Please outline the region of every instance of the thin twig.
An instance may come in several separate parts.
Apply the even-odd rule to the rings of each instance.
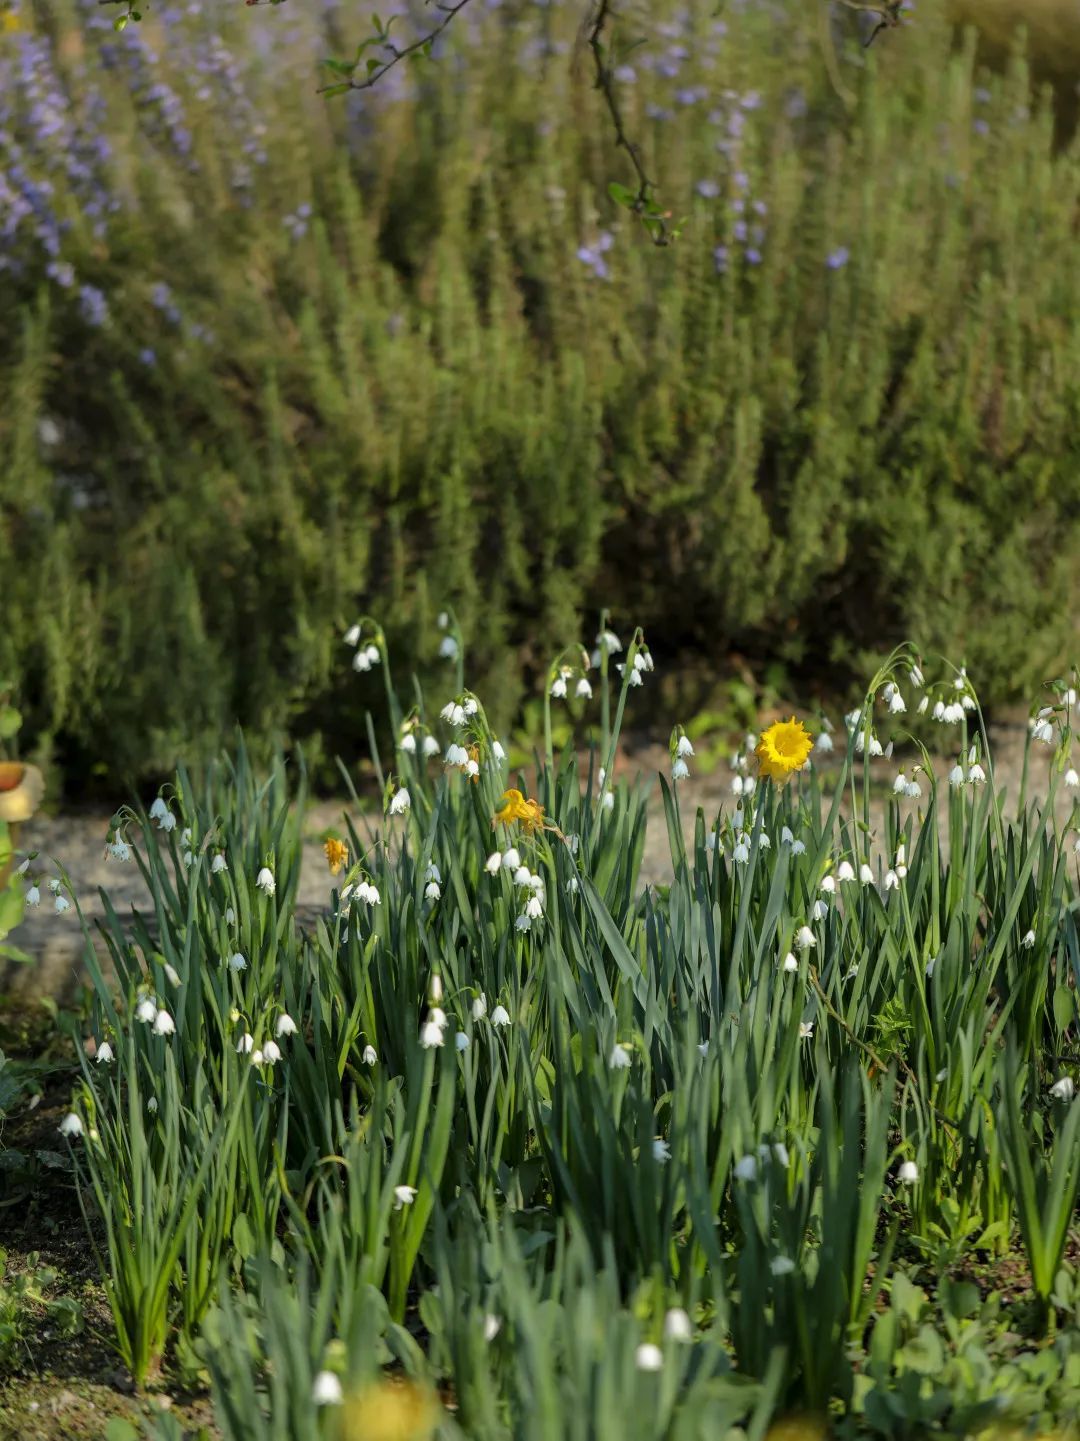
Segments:
[[[615,16],[610,0],[599,0],[588,34],[588,42],[594,61],[596,88],[602,93],[615,133],[616,146],[625,150],[631,161],[637,182],[637,192],[633,209],[637,213],[644,216],[652,200],[652,191],[656,188],[645,171],[638,145],[627,135],[615,91],[613,68],[609,59],[610,49],[604,49],[603,36],[606,25]],[[647,229],[654,244],[660,246],[669,244],[672,237],[664,215],[648,214]]]
[[[882,30],[897,27],[901,22],[901,11],[905,0],[878,0],[878,3],[867,3],[867,0],[839,0],[839,3],[852,10],[879,16],[879,22],[865,43],[867,48],[872,44]]]
[[[403,60],[427,47],[442,34],[469,2],[469,0],[459,0],[455,3],[444,3],[438,0],[434,7],[442,16],[441,20],[429,31],[408,45],[399,48],[388,39],[383,42],[383,48],[391,52],[389,59],[382,61],[361,79],[335,81],[319,88],[319,94],[345,84],[350,89],[359,91],[372,88],[393,68]]]

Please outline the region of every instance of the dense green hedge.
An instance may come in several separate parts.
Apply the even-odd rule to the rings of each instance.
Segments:
[[[26,0],[20,28],[0,35],[0,674],[17,680],[32,736],[80,776],[165,767],[181,743],[189,756],[240,719],[253,733],[322,737],[331,749],[357,730],[366,692],[344,669],[341,630],[362,609],[384,621],[401,665],[437,666],[435,612],[453,602],[466,630],[473,676],[495,672],[508,714],[554,646],[594,629],[599,605],[643,626],[659,659],[773,658],[827,686],[844,681],[849,663],[903,635],[965,657],[991,698],[1020,692],[1070,651],[1077,586],[1080,275],[1075,259],[1079,157],[1054,150],[1051,123],[1017,63],[1005,79],[979,76],[930,3],[867,54],[838,27],[837,76],[856,101],[849,111],[832,85],[813,6],[733,9],[722,27],[704,2],[643,28],[645,43],[625,56],[620,93],[666,203],[687,220],[678,245],[658,250],[606,196],[606,181],[626,176],[574,43],[579,7],[509,4],[479,15],[447,54],[378,95],[328,105],[313,94],[314,59],[345,47],[352,30],[335,7],[255,9],[199,18],[166,12],[116,37],[89,2],[60,31],[34,32]],[[46,179],[53,187],[5,228],[4,199]]]

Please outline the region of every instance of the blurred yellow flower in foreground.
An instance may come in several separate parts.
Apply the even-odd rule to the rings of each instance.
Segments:
[[[507,790],[501,798],[500,809],[495,812],[494,824],[510,824],[518,821],[528,834],[543,826],[543,807],[535,800],[525,799],[520,790],[513,788]]]
[[[761,734],[756,750],[762,776],[781,782],[805,765],[812,747],[812,738],[802,723],[792,718],[788,721],[776,721]]]
[[[20,20],[18,15],[11,10],[0,12],[0,33],[9,32],[14,32],[20,29]]]
[[[440,1409],[433,1393],[408,1381],[383,1379],[345,1400],[341,1416],[341,1441],[429,1441],[439,1420]]]
[[[827,1428],[822,1418],[811,1415],[796,1415],[781,1418],[772,1424],[766,1434],[765,1441],[824,1441],[827,1434]]]
[[[0,821],[16,823],[27,820],[35,813],[44,795],[45,785],[43,776],[36,767],[13,762],[0,762]]]
[[[324,850],[331,874],[336,876],[341,870],[343,865],[348,862],[349,853],[347,845],[343,842],[336,838],[328,838],[324,845]]]

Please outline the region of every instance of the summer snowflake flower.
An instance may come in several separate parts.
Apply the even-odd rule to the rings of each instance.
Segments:
[[[399,788],[390,801],[389,810],[389,815],[402,815],[409,811],[411,806],[411,799],[409,791],[405,788]]]
[[[211,874],[218,874],[228,869],[226,858],[222,852],[218,852],[213,857],[211,863]]]
[[[354,623],[345,633],[343,639],[345,644],[354,647],[358,644],[361,634],[361,627],[358,623]]]
[[[521,864],[521,859],[518,851],[515,847],[510,847],[502,854],[502,863],[504,867],[512,871],[516,872]]]
[[[429,759],[438,754],[440,750],[440,746],[438,741],[434,736],[429,734],[424,737],[422,744],[422,752],[424,757]]]
[[[638,1370],[649,1372],[656,1372],[661,1370],[663,1366],[663,1355],[659,1347],[651,1343],[643,1343],[637,1347],[635,1354],[635,1364]]]
[[[1021,946],[1026,949],[1032,949],[1036,942],[1036,937],[1034,929],[1029,929],[1021,940]]]
[[[238,1054],[245,1054],[250,1055],[254,1049],[254,1037],[248,1032],[244,1032],[238,1040],[235,1048]]]
[[[859,876],[859,880],[862,885],[867,885],[872,883],[874,878],[872,870],[868,863],[864,862],[860,865]]]
[[[494,875],[500,870],[502,863],[502,856],[500,852],[495,852],[489,855],[485,864],[485,869],[488,874]]]
[[[805,950],[816,946],[816,939],[813,932],[809,926],[803,925],[796,934],[795,941],[797,949],[801,950]]]
[[[1064,782],[1065,786],[1071,789],[1077,788],[1080,784],[1080,775],[1074,768],[1070,767],[1066,772],[1064,776]]]
[[[77,1138],[83,1134],[83,1124],[79,1116],[75,1112],[70,1112],[62,1120],[58,1128],[61,1134],[70,1138]]]
[[[914,1184],[918,1179],[919,1174],[917,1164],[913,1161],[909,1160],[902,1163],[898,1171],[898,1178],[900,1182],[907,1185]]]
[[[588,700],[592,698],[593,692],[592,685],[586,677],[582,676],[577,682],[575,689],[575,694],[578,699]]]
[[[783,783],[792,774],[805,766],[813,745],[813,739],[802,723],[791,717],[789,721],[778,721],[769,726],[762,734],[756,748],[761,776]]]
[[[510,1017],[508,1012],[505,1007],[500,1004],[495,1007],[491,1014],[490,1020],[493,1027],[498,1028],[507,1027],[510,1023]]]
[[[485,994],[481,991],[473,1001],[471,1009],[471,1014],[474,1021],[479,1021],[486,1015],[487,1009],[487,1003]]]
[[[804,1021],[799,1023],[799,1039],[807,1039],[812,1037],[814,1028],[814,1023]]]
[[[256,886],[268,896],[274,895],[276,890],[276,882],[273,873],[269,868],[264,866],[259,872],[256,879]]]
[[[36,885],[31,885],[25,892],[25,902],[28,907],[37,907],[40,903],[40,888]]]
[[[417,1188],[407,1185],[399,1185],[394,1188],[395,1202],[394,1210],[400,1210],[403,1206],[412,1204],[417,1193]]]
[[[855,872],[850,862],[843,860],[838,867],[837,877],[840,882],[845,882],[855,880]]]
[[[632,1058],[628,1047],[622,1043],[615,1043],[609,1057],[609,1066],[613,1069],[625,1069],[630,1067]]]
[[[441,640],[438,649],[438,654],[440,658],[451,660],[456,659],[459,651],[458,643],[456,639],[453,635],[447,634]]]
[[[436,1022],[430,1019],[421,1027],[420,1038],[420,1043],[423,1048],[428,1049],[444,1046],[444,1029]]]
[[[112,1047],[108,1041],[104,1041],[96,1048],[95,1059],[98,1064],[106,1064],[114,1061],[114,1052]]]
[[[689,771],[686,761],[677,756],[672,765],[672,781],[678,781],[687,778]]]
[[[70,901],[61,894],[56,894],[54,904],[55,913],[61,914],[67,911],[70,907]]]
[[[175,1033],[175,1024],[170,1014],[162,1009],[157,1011],[153,1027],[153,1033],[159,1036],[166,1036]]]
[[[684,1309],[676,1307],[669,1310],[665,1316],[663,1332],[665,1340],[682,1343],[688,1343],[692,1338],[692,1327],[689,1316]]]
[[[806,849],[805,843],[800,839],[796,839],[792,844],[792,855],[795,856],[801,855],[805,853]]]
[[[139,1003],[136,1009],[135,1016],[137,1021],[144,1023],[154,1023],[157,1013],[157,1007],[154,1001],[149,998],[144,998]]]
[[[276,1022],[275,1033],[278,1039],[295,1034],[298,1028],[292,1017],[286,1013],[282,1013]]]
[[[343,1392],[340,1380],[335,1374],[329,1371],[321,1371],[315,1378],[312,1391],[312,1402],[317,1407],[342,1404],[343,1399]]]
[[[1076,1093],[1076,1086],[1071,1077],[1065,1076],[1056,1081],[1050,1088],[1050,1094],[1057,1099],[1063,1100],[1067,1102],[1072,1101]]]
[[[460,1031],[456,1035],[455,1040],[456,1048],[460,1053],[469,1048],[470,1043],[470,1038],[466,1032]]]
[[[964,782],[964,773],[961,765],[957,763],[950,772],[948,778],[950,786],[957,787],[961,786]]]
[[[362,1054],[362,1060],[365,1065],[373,1066],[377,1063],[378,1057],[375,1048],[370,1044],[366,1045]]]
[[[665,1163],[670,1160],[671,1156],[670,1144],[662,1138],[655,1138],[652,1144],[652,1153],[654,1161],[661,1164]]]
[[[781,963],[781,968],[783,972],[789,974],[797,972],[799,968],[799,964],[794,954],[789,951],[784,957]]]
[[[820,890],[828,894],[835,893],[836,887],[836,879],[831,875],[825,875],[820,882]]]
[[[770,1263],[770,1270],[773,1276],[780,1277],[791,1274],[796,1269],[794,1261],[790,1258],[784,1255],[777,1255]]]
[[[826,919],[829,913],[827,902],[819,899],[814,904],[812,911],[812,917],[815,921]]]
[[[432,880],[427,885],[424,892],[425,899],[429,901],[438,901],[441,896],[441,889],[437,881]]]
[[[746,1154],[734,1165],[734,1175],[737,1179],[745,1181],[752,1181],[756,1179],[757,1173],[757,1159],[751,1154]]]

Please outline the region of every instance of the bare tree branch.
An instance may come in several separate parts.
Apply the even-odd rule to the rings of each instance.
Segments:
[[[364,90],[372,88],[393,68],[403,60],[428,48],[442,34],[469,2],[469,0],[459,0],[455,3],[447,3],[443,0],[435,0],[432,8],[440,13],[441,19],[427,32],[409,44],[399,48],[389,38],[389,25],[379,48],[390,51],[389,58],[379,61],[368,69],[367,73],[360,79],[350,78],[320,87],[319,94],[344,87],[353,90]]]
[[[588,31],[588,43],[594,59],[595,85],[603,96],[615,133],[616,146],[626,151],[632,164],[637,182],[637,193],[630,208],[641,217],[654,244],[661,246],[669,244],[675,237],[668,224],[669,214],[660,212],[653,199],[654,185],[644,169],[639,146],[628,137],[615,90],[614,70],[611,46],[605,46],[603,37],[605,28],[615,15],[610,0],[599,0]]]

